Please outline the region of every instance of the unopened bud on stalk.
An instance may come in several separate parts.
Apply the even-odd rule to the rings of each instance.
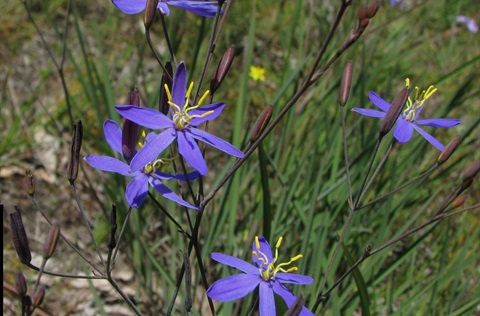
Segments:
[[[17,207],[15,207],[16,211],[10,214],[10,224],[12,235],[12,239],[18,256],[20,260],[23,264],[28,264],[31,262],[32,258],[30,249],[28,239],[20,212]]]
[[[464,175],[461,186],[462,190],[464,190],[468,188],[472,183],[477,174],[479,173],[480,169],[480,160],[476,161],[469,166]]]
[[[116,246],[116,236],[115,236],[117,228],[116,217],[116,204],[112,204],[112,211],[110,217],[110,234],[107,246],[109,248],[107,249],[113,250]]]
[[[461,136],[457,136],[452,139],[439,156],[437,160],[438,165],[442,164],[447,161],[460,144],[462,139]]]
[[[14,274],[15,289],[16,289],[18,295],[23,299],[25,296],[27,292],[27,281],[25,276],[21,271],[17,270],[16,270]]]
[[[369,13],[369,8],[364,6],[361,6],[357,12],[357,17],[359,22],[365,19],[368,19]]]
[[[146,5],[144,19],[144,24],[146,29],[150,29],[154,21],[157,8],[159,0],[148,0]]]
[[[72,186],[78,175],[78,167],[80,159],[80,152],[82,143],[83,135],[83,126],[81,120],[78,120],[74,127],[74,128],[70,153],[70,158],[67,170],[67,176],[70,183]]]
[[[36,307],[40,306],[42,304],[45,294],[45,289],[44,285],[40,285],[35,291],[32,296],[32,305]]]
[[[235,49],[234,44],[227,49],[227,50],[222,57],[211,80],[210,85],[210,90],[212,94],[216,92],[217,88],[218,89],[225,78],[230,68],[234,58]]]
[[[347,103],[349,96],[351,85],[352,75],[353,71],[352,67],[352,63],[349,59],[345,65],[342,77],[339,93],[339,102],[342,107]]]
[[[377,12],[379,8],[380,4],[378,0],[376,0],[372,2],[368,8],[368,11],[367,15],[369,19],[373,18]]]
[[[173,71],[172,66],[170,62],[165,63],[165,68],[167,72],[166,74],[165,71],[162,75],[160,88],[159,105],[159,111],[165,115],[168,115],[169,110],[170,106],[168,103],[168,96],[165,90],[165,86],[166,84],[171,92],[172,90],[172,85]]]
[[[380,139],[387,134],[391,130],[399,116],[408,97],[410,91],[410,87],[404,87],[400,92],[394,100],[391,105],[387,113],[381,123],[379,134],[380,132]]]
[[[457,208],[463,205],[467,198],[467,197],[463,195],[464,196],[459,196],[453,200],[452,204],[451,202],[451,207],[453,208]]]
[[[268,105],[261,113],[254,124],[253,129],[252,127],[250,138],[250,142],[255,142],[268,124],[272,116],[273,112],[273,105]]]
[[[139,128],[138,124],[124,118],[122,128],[122,152],[124,159],[129,163],[133,157],[135,153],[135,149],[137,144],[138,132]],[[127,104],[130,105],[140,106],[140,97],[138,88],[135,84],[134,90],[129,92],[127,100]]]
[[[53,224],[50,229],[44,244],[43,251],[43,255],[44,259],[49,259],[53,254],[57,245],[60,235],[60,226],[57,224]]]
[[[25,175],[25,179],[24,177],[25,183],[25,187],[28,194],[32,197],[34,196],[35,190],[35,185],[33,175],[31,171],[32,170],[26,170]]]

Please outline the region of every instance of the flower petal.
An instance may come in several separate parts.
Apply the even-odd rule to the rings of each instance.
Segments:
[[[188,128],[188,132],[192,137],[210,145],[228,154],[238,158],[244,158],[244,153],[229,143],[220,138],[217,137],[209,133],[202,130],[191,127]]]
[[[151,177],[149,177],[149,182],[156,191],[166,198],[173,201],[178,204],[186,207],[189,208],[198,210],[198,207],[192,205],[181,198],[175,193],[160,181]]]
[[[391,104],[386,101],[379,96],[375,93],[371,91],[369,93],[369,97],[372,103],[383,111],[387,113],[391,106]]]
[[[158,5],[157,6],[157,7],[161,12],[163,14],[166,16],[169,16],[170,12],[170,10],[167,4],[163,2],[159,1]]]
[[[178,145],[178,149],[179,153],[183,156],[188,163],[203,176],[208,173],[208,169],[206,163],[200,150],[197,144],[193,138],[184,130],[178,132],[178,139],[177,137]]]
[[[259,294],[259,312],[260,316],[263,316],[276,315],[276,310],[275,305],[274,294],[272,288],[270,284],[266,282],[262,282],[260,283]]]
[[[118,173],[124,176],[134,176],[134,174],[129,172],[129,166],[123,162],[113,157],[105,156],[87,155],[84,159],[89,165],[95,168],[103,171],[112,172]]]
[[[207,295],[211,298],[215,300],[224,302],[239,299],[243,297],[254,290],[258,285],[261,281],[258,275],[244,274],[237,274],[219,280],[213,283],[207,291]]]
[[[104,130],[104,134],[107,142],[113,150],[123,156],[122,151],[122,131],[120,127],[115,121],[111,120],[106,120],[103,125]]]
[[[411,140],[411,139],[413,135],[413,128],[414,124],[404,119],[400,116],[397,121],[397,123],[393,134],[395,138],[401,144],[405,143]]]
[[[356,112],[362,115],[366,116],[379,118],[383,118],[386,116],[386,112],[382,112],[377,110],[368,109],[360,108],[352,108],[352,111]]]
[[[312,278],[308,276],[295,274],[293,273],[277,273],[275,277],[275,279],[279,281],[280,283],[295,284],[302,284],[300,285],[310,284],[314,281]]]
[[[439,118],[431,118],[433,119],[414,120],[415,124],[424,125],[439,128],[446,128],[455,126],[461,123],[460,119]]]
[[[147,0],[112,0],[113,4],[118,7],[121,11],[127,14],[135,14],[140,12],[144,10],[146,6]]]
[[[281,296],[282,298],[286,303],[289,308],[293,305],[296,300],[296,297],[286,288],[278,282],[274,282],[273,285],[273,291],[277,294]],[[302,316],[314,316],[314,315],[311,311],[304,307],[303,307],[300,314]]]
[[[211,253],[210,255],[212,259],[218,262],[223,264],[237,269],[248,274],[254,274],[259,275],[259,269],[251,264],[241,259],[231,256],[220,253]]]
[[[176,137],[176,131],[172,128],[164,131],[159,134],[150,142],[145,144],[145,146],[135,155],[130,164],[130,168],[135,171],[143,169],[146,165],[156,159],[160,153],[164,150],[173,142]]]
[[[224,103],[214,103],[216,104],[212,104],[200,107],[194,110],[190,111],[189,110],[189,115],[203,115],[207,112],[209,111],[213,111],[213,113],[208,114],[203,117],[199,117],[191,119],[190,124],[192,126],[197,126],[203,123],[203,122],[212,120],[219,116],[225,107],[227,105]]]
[[[168,1],[168,5],[176,6],[193,13],[199,15],[207,17],[215,17],[217,10],[217,6],[210,3],[206,1]]]
[[[256,241],[253,242],[252,249],[252,253],[255,252],[259,255],[260,258],[264,258],[262,256],[263,253],[266,257],[266,261],[267,259],[268,263],[272,263],[274,259],[273,256],[271,248],[269,244],[266,239],[262,236],[258,236],[260,246],[258,249],[257,246]],[[266,263],[265,261],[260,260],[254,255],[252,255],[252,260],[257,268],[258,268]]]
[[[148,193],[148,176],[142,173],[139,173],[127,186],[125,193],[126,200],[130,206],[134,208],[138,208],[142,204],[146,197]]]
[[[152,129],[161,129],[173,127],[174,125],[171,119],[170,119],[162,113],[156,110],[148,108],[141,107],[130,105],[118,105],[114,107],[118,113],[123,117],[142,126]]]
[[[178,67],[174,76],[172,91],[172,102],[177,105],[178,105],[182,110],[185,104],[187,78],[186,73],[186,67],[183,61],[178,66]],[[174,2],[170,2],[170,4],[174,5]]]
[[[438,150],[443,151],[445,147],[436,139],[431,135],[418,126],[412,124],[412,127],[418,132],[430,143],[438,149]]]

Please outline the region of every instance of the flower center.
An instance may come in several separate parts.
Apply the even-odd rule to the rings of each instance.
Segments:
[[[147,164],[143,169],[143,173],[147,174],[149,175],[158,170],[163,166],[167,166],[171,163],[170,162],[174,160],[174,158],[159,158]],[[146,134],[144,130],[142,130],[142,134],[141,137],[144,141],[143,144],[140,140],[138,143],[139,148],[143,148],[145,143],[147,143]]]
[[[278,271],[287,273],[297,271],[298,269],[297,267],[293,267],[286,269],[284,267],[303,257],[304,256],[300,254],[293,257],[287,262],[276,264],[276,262],[278,259],[278,249],[281,245],[283,240],[283,236],[279,238],[275,246],[275,256],[272,262],[269,262],[267,255],[260,250],[260,244],[258,236],[256,236],[255,239],[257,251],[252,251],[252,253],[261,263],[259,269],[260,275],[265,281],[269,281],[275,278]]]
[[[419,114],[422,107],[425,101],[433,95],[437,90],[433,85],[430,85],[426,91],[424,89],[420,94],[418,85],[415,88],[416,92],[414,101],[409,97],[407,101],[407,106],[403,114],[404,119],[409,120],[407,121],[413,122]],[[408,88],[410,84],[409,78],[406,78],[405,83]]]
[[[167,96],[168,100],[168,104],[172,107],[174,113],[172,119],[174,123],[176,129],[179,130],[186,128],[190,125],[190,121],[194,118],[199,118],[204,117],[214,112],[215,111],[208,111],[204,113],[200,114],[195,114],[193,115],[189,114],[190,111],[198,108],[208,95],[209,93],[209,89],[205,92],[196,105],[192,106],[189,105],[189,98],[193,89],[193,81],[189,87],[186,93],[185,99],[185,103],[183,107],[172,102],[172,96],[169,89],[165,83],[165,89]]]

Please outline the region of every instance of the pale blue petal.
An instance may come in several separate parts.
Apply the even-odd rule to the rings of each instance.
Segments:
[[[372,103],[383,111],[387,113],[391,106],[391,104],[384,100],[374,92],[370,91],[369,93],[369,97]]]
[[[405,143],[411,140],[411,139],[413,135],[413,128],[414,124],[404,119],[400,116],[397,121],[397,123],[393,134],[395,138],[401,144]]]
[[[211,253],[211,258],[216,261],[223,264],[237,269],[248,274],[257,274],[258,277],[259,275],[259,269],[251,264],[241,259],[231,256],[220,253]]]
[[[237,274],[219,280],[213,283],[207,291],[207,295],[212,299],[223,302],[235,300],[239,299],[243,297],[254,290],[258,285],[261,281],[258,275],[244,274]]]
[[[176,131],[172,128],[164,131],[156,136],[152,141],[148,143],[136,154],[132,160],[130,165],[131,169],[135,171],[143,169],[147,164],[157,159],[159,154],[164,150],[173,142],[176,137]]]
[[[178,66],[178,67],[174,76],[173,83],[172,92],[172,102],[177,105],[178,105],[182,110],[185,104],[187,78],[186,71],[186,67],[183,61]],[[173,5],[172,1],[171,3]]]
[[[261,248],[257,248],[256,241],[253,242],[252,249],[252,253],[255,252],[257,253],[260,259],[264,259],[263,261],[258,259],[255,255],[252,254],[252,261],[254,262],[255,266],[259,268],[260,267],[265,264],[273,262],[274,257],[273,256],[271,248],[269,244],[266,239],[262,236],[258,236],[260,247]],[[262,254],[261,256],[262,252],[266,257],[266,259]]]
[[[446,128],[455,126],[461,123],[460,119],[439,118],[433,118],[431,119],[415,120],[415,123],[420,125],[424,125],[439,128]]]
[[[260,283],[259,294],[259,312],[260,316],[265,316],[276,315],[276,312],[274,296],[273,290],[271,286],[268,282],[262,282]]]
[[[175,193],[166,186],[160,181],[151,177],[149,177],[149,182],[156,191],[166,198],[173,201],[178,204],[186,207],[189,208],[198,210],[198,207],[192,205],[181,198]]]
[[[214,103],[216,104],[212,104],[200,107],[194,110],[188,111],[189,115],[203,115],[207,112],[209,111],[213,111],[213,113],[211,113],[203,117],[194,118],[190,121],[190,125],[193,126],[197,126],[203,123],[203,122],[212,120],[219,116],[227,104],[223,103]]]
[[[244,158],[244,153],[229,143],[220,138],[217,137],[209,133],[202,130],[191,127],[187,129],[189,134],[194,138],[199,140],[212,146],[228,154],[238,158]]]
[[[84,159],[89,165],[97,169],[104,171],[110,172],[114,172],[120,174],[124,176],[134,176],[134,173],[129,172],[129,166],[123,162],[113,157],[105,156],[87,155]]]
[[[362,115],[366,116],[379,118],[383,118],[386,116],[386,112],[382,112],[377,110],[368,109],[360,108],[352,108],[352,112],[353,111]]]
[[[289,290],[279,283],[274,281],[273,286],[273,291],[277,294],[282,297],[282,298],[286,303],[288,308],[289,308],[293,305],[296,300],[296,297]],[[302,316],[314,316],[314,315],[311,311],[304,307],[303,307],[300,314]]]
[[[113,4],[118,7],[121,11],[127,14],[135,14],[140,12],[144,10],[146,6],[147,0],[112,0]]]
[[[431,135],[418,126],[412,124],[413,128],[418,132],[430,143],[438,149],[438,150],[443,151],[445,147],[436,139]]]
[[[139,173],[127,186],[125,193],[126,200],[130,206],[134,208],[138,208],[142,204],[146,197],[148,193],[148,176],[142,173]]]
[[[203,177],[208,173],[208,169],[206,163],[198,146],[196,142],[189,134],[183,130],[178,132],[178,136],[177,140],[178,144],[178,149],[179,153],[183,156],[190,166],[199,172]]]
[[[113,150],[123,156],[122,151],[122,131],[120,127],[115,121],[111,120],[106,120],[103,125],[104,130],[104,134],[107,142]]]
[[[217,6],[209,3],[205,1],[170,1],[172,0],[168,1],[169,5],[176,6],[182,8],[195,14],[207,17],[215,17],[217,10]]]
[[[303,285],[310,284],[314,281],[312,278],[308,276],[295,274],[293,273],[277,273],[275,277],[275,279],[282,283],[293,284],[299,284]]]
[[[161,129],[173,127],[174,125],[173,121],[162,113],[156,110],[148,108],[141,107],[130,105],[118,105],[114,107],[118,113],[123,117],[142,126],[152,129]]]

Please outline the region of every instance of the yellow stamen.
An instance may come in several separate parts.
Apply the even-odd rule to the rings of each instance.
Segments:
[[[415,99],[414,101],[409,97],[407,101],[407,105],[403,115],[406,120],[411,121],[415,120],[418,114],[418,112],[422,107],[425,101],[433,95],[437,90],[433,85],[430,85],[426,91],[424,90],[420,91],[418,86],[415,87]],[[410,86],[410,81],[408,77],[405,80],[407,88]]]

